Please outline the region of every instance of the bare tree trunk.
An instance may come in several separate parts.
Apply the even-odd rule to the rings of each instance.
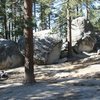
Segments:
[[[88,10],[89,12],[88,1],[89,0],[86,0],[86,19],[90,18],[89,17],[89,15],[87,14],[89,14]]]
[[[14,34],[14,41],[16,41],[16,19],[17,7],[16,2],[14,5],[14,31],[15,29]],[[15,0],[15,1],[16,1],[17,0]]]
[[[11,38],[13,41],[14,32],[13,34],[13,29],[14,25],[12,21],[11,31],[12,29]]]
[[[14,22],[12,20],[11,25],[11,38],[13,41],[14,31],[13,33],[14,27]],[[14,9],[13,5],[11,5],[11,9],[12,13],[14,13]],[[13,20],[13,16],[12,14],[12,18]],[[10,1],[13,2],[13,0]]]
[[[24,0],[24,12],[25,26],[24,30],[25,42],[25,82],[28,83],[34,83],[35,81],[34,71],[34,67],[32,66],[34,66],[33,57],[33,30],[31,25],[30,25],[32,21],[32,0]]]
[[[79,10],[78,3],[76,7],[77,13],[77,17],[79,14]]]
[[[34,15],[35,23],[35,27],[34,28],[36,33],[36,0],[34,0],[33,4],[34,2]]]
[[[72,55],[72,44],[71,31],[71,16],[69,16],[69,25],[68,29],[69,27],[68,31],[69,29],[68,33],[69,31],[68,42],[68,57],[71,57]]]
[[[48,19],[49,25],[49,29],[51,28],[50,25],[51,27],[50,19],[51,21],[50,16],[51,14],[49,12]]]
[[[8,30],[7,25],[7,21],[6,8],[6,1],[1,1],[5,4],[3,4],[4,10],[4,26],[5,34],[5,38],[8,39]]]
[[[68,6],[67,13],[67,27],[68,25],[67,29],[68,41],[68,57],[70,58],[72,55],[72,45],[71,32],[71,20],[70,11],[69,4],[69,0],[68,1],[67,8]]]
[[[10,32],[11,34],[10,29],[10,20],[9,22],[9,32],[8,36],[10,40],[11,39],[10,36]]]
[[[4,22],[5,34],[5,38],[8,39],[8,35],[7,22],[7,18],[5,13],[4,18]]]

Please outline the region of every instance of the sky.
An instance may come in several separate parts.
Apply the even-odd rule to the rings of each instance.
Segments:
[[[100,9],[100,1],[98,0],[93,2],[93,7],[94,5],[97,9],[99,7]]]
[[[100,8],[100,1],[99,0],[95,0],[97,1],[94,1],[91,5],[92,8]],[[83,13],[83,16],[86,16],[87,14],[86,10],[86,6],[87,5],[83,4],[83,11],[82,9]]]

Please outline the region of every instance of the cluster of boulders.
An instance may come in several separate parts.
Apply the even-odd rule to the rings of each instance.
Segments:
[[[60,57],[61,48],[62,44],[62,41],[57,35],[49,33],[52,31],[48,30],[43,30],[45,31],[42,31],[34,33],[34,39],[33,37],[34,45],[34,62],[37,64],[48,64],[57,63]],[[24,37],[21,37],[18,42],[19,43],[15,43],[14,41],[4,39],[0,39],[0,69],[9,68],[17,67],[19,66],[23,66],[25,61],[24,57],[24,53],[25,41]]]
[[[68,56],[67,55],[67,51],[62,53],[62,41],[58,35],[57,34],[53,34],[51,30],[46,30],[42,31],[34,33],[34,39],[33,37],[34,45],[34,62],[37,64],[49,64],[56,63],[58,62],[60,57],[64,57]],[[90,52],[94,50],[94,48],[99,48],[98,44],[98,40],[99,42],[100,40],[98,36],[100,35],[95,34],[92,24],[87,20],[83,17],[81,17],[74,19],[72,22],[72,31],[71,29],[72,35],[72,44],[73,52],[76,53],[80,53],[86,51],[86,52]],[[25,41],[24,37],[20,37],[19,41],[17,43],[13,41],[4,39],[0,39],[0,69],[9,68],[17,67],[19,66],[23,66],[25,61],[24,56]],[[66,61],[66,59],[64,58],[64,59],[60,61]]]

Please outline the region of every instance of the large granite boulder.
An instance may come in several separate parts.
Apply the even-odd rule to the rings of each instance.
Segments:
[[[80,17],[75,19],[72,21],[72,32],[71,30],[72,34],[72,42],[73,50],[77,53],[84,52],[82,51],[91,52],[92,51],[96,42],[95,33],[94,34],[92,23],[91,25],[90,21],[86,20],[84,17]]]
[[[9,68],[17,67],[25,65],[24,64],[24,58],[22,54],[20,52],[18,48],[17,42],[16,44],[14,41],[4,39],[0,39],[0,69]]]
[[[58,62],[60,55],[62,43],[61,39],[57,36],[58,35],[52,34],[53,33],[49,30],[46,30],[42,31],[34,33],[34,40],[33,38],[34,42],[34,62],[37,64],[50,64]],[[23,54],[24,54],[25,41],[24,37],[21,37],[18,42],[19,46],[20,49]]]

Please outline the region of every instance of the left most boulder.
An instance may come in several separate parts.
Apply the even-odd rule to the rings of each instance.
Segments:
[[[0,69],[4,69],[9,68],[19,67],[24,65],[24,60],[25,62],[24,57],[20,52],[18,48],[18,46],[16,42],[10,40],[4,39],[0,39]]]

